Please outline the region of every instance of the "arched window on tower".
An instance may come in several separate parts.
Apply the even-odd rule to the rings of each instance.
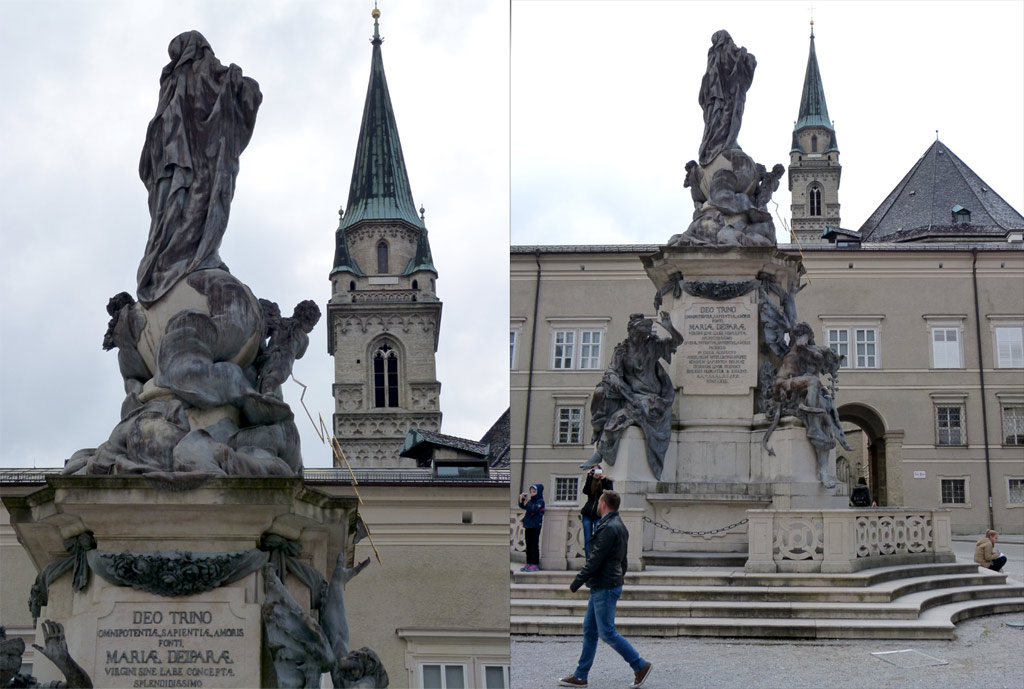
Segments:
[[[388,274],[388,244],[382,239],[377,246],[377,270],[378,274]]]
[[[374,353],[372,359],[373,373],[374,407],[399,407],[398,374],[398,358],[397,353],[387,342],[383,342]]]
[[[811,140],[811,151],[817,154],[818,150],[818,140],[816,135],[812,135]]]
[[[821,203],[821,189],[817,186],[812,186],[809,190],[808,194],[809,202],[809,216],[822,216]]]

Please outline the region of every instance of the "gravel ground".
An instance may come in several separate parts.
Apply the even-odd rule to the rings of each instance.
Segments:
[[[733,689],[817,689],[823,687],[879,689],[979,687],[1019,689],[1024,686],[1024,662],[1020,662],[1024,644],[1024,628],[1009,627],[1008,622],[1024,622],[1024,614],[1017,613],[976,618],[958,623],[954,641],[863,640],[793,641],[683,637],[666,639],[644,637],[629,639],[641,654],[655,666],[644,689],[682,689],[690,687]],[[548,636],[512,636],[511,689],[537,689],[557,686],[557,679],[573,672],[582,645],[579,637]],[[590,689],[625,689],[632,681],[632,672],[617,654],[602,642],[588,680]],[[872,656],[872,652],[905,651],[917,652]],[[924,665],[944,660],[943,665]]]

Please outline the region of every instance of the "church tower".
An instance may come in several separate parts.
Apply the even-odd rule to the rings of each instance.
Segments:
[[[828,114],[822,82],[816,55],[812,19],[809,54],[798,115],[792,136],[791,159],[788,171],[789,187],[791,194],[791,228],[797,242],[803,245],[826,242],[821,236],[826,227],[836,228],[840,227],[840,206],[838,196],[841,168],[835,130]]]
[[[440,384],[436,378],[435,361],[442,305],[435,292],[436,269],[433,264],[422,207],[418,213],[414,204],[382,62],[378,9],[373,9],[374,26],[370,75],[346,208],[339,212],[334,264],[331,274],[332,296],[328,305],[328,349],[335,361],[333,429],[339,444],[352,467],[415,467],[415,460],[398,457],[409,427],[439,432],[442,416],[439,406]]]

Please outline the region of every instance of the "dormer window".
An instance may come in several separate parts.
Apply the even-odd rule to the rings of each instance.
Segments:
[[[970,224],[971,220],[971,214],[969,210],[958,204],[951,209],[952,213],[952,221],[954,225]]]

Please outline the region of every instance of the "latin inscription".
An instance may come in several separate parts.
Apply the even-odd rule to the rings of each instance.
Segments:
[[[756,348],[758,323],[755,306],[746,298],[719,301],[692,298],[685,304],[684,342],[681,348],[684,368],[684,389],[694,394],[743,394],[756,385]]]
[[[259,621],[255,617],[255,626],[234,613],[227,602],[177,603],[160,601],[152,603],[116,603],[112,613],[98,620],[96,646],[96,686],[141,688],[160,687],[239,687],[256,686],[259,682],[258,667],[255,672],[253,658],[258,658],[260,650]]]

